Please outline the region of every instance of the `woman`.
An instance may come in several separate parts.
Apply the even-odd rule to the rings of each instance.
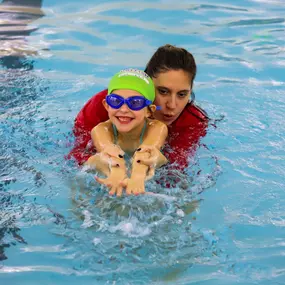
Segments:
[[[191,53],[184,49],[170,45],[166,45],[158,48],[147,65],[145,71],[153,80],[156,91],[156,95],[154,104],[160,106],[160,110],[155,111],[154,118],[164,122],[168,127],[168,134],[167,147],[164,152],[170,163],[176,162],[179,169],[183,169],[188,163],[189,156],[194,152],[201,137],[205,136],[209,119],[206,113],[194,104],[193,84],[196,74],[196,63]],[[99,123],[108,120],[108,115],[102,104],[107,94],[107,90],[103,90],[91,98],[81,110],[75,119],[74,134],[76,139],[74,147],[68,155],[69,158],[74,157],[79,164],[83,164],[95,151],[91,139],[90,133],[93,127]],[[150,152],[150,159],[140,162],[150,166],[158,164],[161,158],[158,150],[161,146],[161,141],[158,135],[156,142],[149,143],[149,138],[154,136],[150,133],[149,137],[145,137],[142,145],[138,150]],[[112,152],[107,155],[112,156]]]

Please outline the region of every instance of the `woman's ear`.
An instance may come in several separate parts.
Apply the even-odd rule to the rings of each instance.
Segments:
[[[106,99],[103,99],[102,103],[106,110],[108,111],[109,107],[108,103],[107,105]]]

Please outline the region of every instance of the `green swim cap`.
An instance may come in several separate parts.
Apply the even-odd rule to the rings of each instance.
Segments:
[[[152,79],[144,72],[140,70],[136,69],[124,69],[114,75],[111,79],[108,88],[108,94],[112,93],[114,90],[123,89],[128,89],[136,91],[140,93],[147,99],[153,102],[155,98],[155,88]]]

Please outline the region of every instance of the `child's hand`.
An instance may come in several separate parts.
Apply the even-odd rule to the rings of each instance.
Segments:
[[[139,178],[140,177],[132,177],[128,179],[125,179],[123,183],[122,184],[126,189],[126,194],[129,195],[133,194],[135,195],[144,194],[145,192],[145,186],[144,181],[145,181],[143,177]]]
[[[110,173],[108,177],[107,178],[103,178],[95,177],[96,181],[106,186],[110,189],[109,194],[112,195],[116,194],[117,196],[121,196],[122,194],[123,189],[123,185],[122,183],[126,177],[126,170],[125,161],[121,158],[114,158],[114,166],[110,166]]]
[[[110,195],[116,195],[119,197],[122,195],[123,187],[122,183],[125,177],[121,178],[121,177],[110,176],[106,178],[102,178],[96,177],[95,178],[97,182],[108,187],[110,191],[109,192]]]

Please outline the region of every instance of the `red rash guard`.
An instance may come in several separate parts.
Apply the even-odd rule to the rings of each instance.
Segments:
[[[188,160],[189,156],[193,155],[198,144],[200,138],[206,135],[206,131],[208,124],[208,118],[205,112],[198,107],[193,103],[188,103],[180,115],[168,128],[169,133],[164,152],[170,163],[176,162],[179,168],[184,169],[188,164]],[[73,131],[75,136],[75,145],[66,158],[75,158],[78,163],[82,164],[92,155],[96,152],[91,139],[91,129],[101,122],[108,120],[108,116],[107,112],[103,106],[102,101],[107,96],[107,90],[103,90],[91,98],[83,107],[76,117]]]

